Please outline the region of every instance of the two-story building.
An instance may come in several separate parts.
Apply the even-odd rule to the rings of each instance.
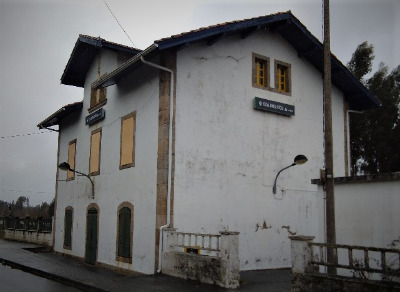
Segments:
[[[90,175],[90,180],[72,171],[57,173],[54,250],[106,266],[150,274],[158,269],[161,229],[167,226],[186,232],[215,233],[226,230],[239,232],[240,270],[290,267],[290,243],[287,235],[313,234],[322,242],[324,238],[324,198],[317,196],[317,186],[311,184],[311,179],[318,178],[324,165],[323,46],[291,12],[286,12],[207,27],[159,40],[142,51],[111,43],[99,38],[79,36],[61,80],[63,84],[83,87],[83,101],[63,107],[38,125],[41,129],[59,124],[58,163],[68,162],[71,169]],[[336,57],[332,55],[332,99],[335,176],[348,175],[348,110],[363,110],[376,107],[380,104]],[[275,195],[272,191],[275,175],[284,167],[290,165],[297,154],[304,154],[309,159],[306,164],[288,169],[279,176]]]

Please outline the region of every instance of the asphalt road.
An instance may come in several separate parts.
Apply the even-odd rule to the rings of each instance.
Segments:
[[[25,291],[34,292],[50,292],[54,291],[61,292],[76,292],[81,290],[79,290],[69,286],[30,274],[17,269],[13,269],[9,267],[4,265],[0,265],[0,290],[3,292],[27,292]]]

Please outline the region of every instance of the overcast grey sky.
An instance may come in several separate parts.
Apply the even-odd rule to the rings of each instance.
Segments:
[[[260,16],[290,10],[318,39],[322,40],[322,0],[149,0],[145,1],[105,0],[134,43],[132,45],[108,9],[103,0],[0,0],[0,138],[0,200],[7,201],[15,200],[21,195],[30,197],[31,206],[45,201],[50,202],[54,196],[57,147],[57,133],[37,130],[36,125],[64,105],[83,99],[83,89],[70,86],[60,85],[60,78],[79,34],[99,36],[107,40],[144,49],[155,40],[201,27],[229,21]],[[345,65],[358,45],[364,41],[374,44],[376,54],[374,70],[378,67],[379,62],[385,62],[391,69],[400,63],[400,0],[331,0],[331,50]],[[42,132],[34,135],[14,136]]]

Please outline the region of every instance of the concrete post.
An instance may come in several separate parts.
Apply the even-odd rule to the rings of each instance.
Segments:
[[[29,229],[30,217],[28,216],[26,216],[24,221],[25,225],[25,230],[28,231]]]
[[[309,269],[309,264],[312,258],[312,252],[308,242],[312,242],[315,237],[311,236],[290,236],[291,244],[291,253],[292,269],[292,273],[306,273]]]
[[[163,251],[166,252],[174,251],[175,250],[174,247],[177,243],[176,240],[177,236],[172,232],[175,232],[177,230],[174,228],[165,228],[163,234]]]
[[[36,229],[37,233],[39,233],[42,219],[42,217],[38,217],[37,220],[37,231]]]
[[[221,269],[221,282],[218,284],[224,287],[233,289],[239,286],[240,275],[239,273],[240,269],[239,256],[239,232],[229,232],[225,231],[220,233],[220,247]]]

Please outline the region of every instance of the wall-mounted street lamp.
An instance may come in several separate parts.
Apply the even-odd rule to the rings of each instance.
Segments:
[[[92,198],[94,198],[94,183],[90,176],[81,172],[77,171],[73,169],[71,169],[70,165],[66,162],[62,162],[62,163],[58,165],[58,168],[65,171],[71,171],[80,175],[83,176],[87,177],[90,181],[92,186]]]
[[[280,170],[277,174],[274,181],[273,190],[273,194],[276,194],[276,185],[277,179],[279,175],[282,171],[287,169],[296,165],[300,165],[306,163],[308,161],[307,156],[299,154],[301,155],[297,155],[294,159],[294,162],[290,165]]]

